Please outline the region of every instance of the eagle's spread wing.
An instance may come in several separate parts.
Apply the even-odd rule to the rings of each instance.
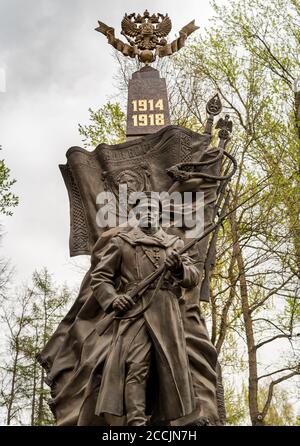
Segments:
[[[216,126],[215,127],[216,129],[220,129],[224,128],[225,120],[222,118],[220,118],[217,122]]]
[[[99,32],[100,32],[105,35],[107,35],[107,33],[115,29],[113,29],[113,28],[106,25],[105,23],[98,21],[99,26],[96,28],[94,29]]]
[[[217,123],[215,128],[218,129],[225,129],[229,131],[231,133],[233,128],[233,124],[231,120],[220,118]]]
[[[155,32],[156,36],[159,37],[166,37],[170,32],[172,28],[172,23],[168,15],[167,14],[157,26]]]
[[[121,23],[121,25],[123,33],[131,37],[135,37],[138,36],[139,32],[139,29],[137,25],[131,21],[129,17],[126,15],[125,15]]]

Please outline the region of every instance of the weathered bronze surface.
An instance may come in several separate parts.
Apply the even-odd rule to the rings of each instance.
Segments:
[[[165,79],[161,79],[158,71],[150,66],[146,66],[134,73],[131,80],[129,80],[128,93],[127,122],[127,136],[141,136],[154,133],[166,126],[170,125],[170,116],[166,84]]]
[[[126,414],[128,426],[147,425],[147,411],[154,422],[167,422],[190,414],[196,408],[186,348],[185,337],[179,303],[183,288],[193,289],[199,282],[199,274],[191,259],[187,256],[179,258],[175,251],[183,247],[183,242],[176,236],[167,234],[151,221],[147,227],[139,227],[119,234],[111,239],[100,261],[92,274],[91,284],[95,297],[105,312],[109,313],[113,310],[125,310],[126,320],[115,321],[115,331],[110,351],[104,370],[96,407],[96,415],[107,414],[120,417]],[[168,274],[158,290],[155,283],[150,286],[135,305],[129,293],[140,282],[163,264],[168,260]],[[152,399],[146,398],[147,390]],[[149,369],[155,364],[155,371]],[[138,311],[140,316],[136,317]]]
[[[118,197],[118,184],[123,181],[124,173],[134,178],[137,190],[142,191],[166,191],[172,186],[173,181],[167,170],[178,163],[189,162],[195,162],[202,158],[208,160],[213,159],[218,150],[210,147],[210,134],[202,135],[178,126],[168,126],[156,133],[120,144],[114,145],[101,144],[92,152],[79,147],[72,147],[67,152],[67,163],[60,166],[70,198],[70,214],[71,218],[70,235],[70,255],[75,256],[85,254],[90,255],[98,238],[106,230],[97,226],[96,217],[100,205],[96,203],[97,195],[102,191],[110,191]],[[215,180],[203,185],[207,207],[216,196],[210,192],[215,191],[217,186]],[[205,168],[205,172],[213,175],[219,168],[220,159]],[[203,186],[199,183],[199,188]]]
[[[95,218],[97,211],[96,196],[102,189],[117,192],[118,182],[134,178],[134,190],[152,190],[161,191],[176,187],[180,191],[203,191],[205,202],[205,228],[212,222],[219,187],[222,149],[222,141],[219,149],[210,147],[210,135],[201,135],[179,127],[169,126],[154,134],[141,139],[113,146],[102,144],[93,153],[80,148],[71,148],[67,155],[68,161],[67,166],[61,166],[69,192],[72,218],[70,245],[73,255],[81,253],[91,253],[91,266],[82,284],[77,300],[38,358],[47,371],[47,381],[52,389],[52,397],[51,406],[59,425],[117,425],[125,423],[125,418],[104,419],[102,414],[97,415],[95,411],[105,367],[105,362],[113,341],[113,324],[107,323],[108,316],[97,301],[91,287],[91,277],[107,249],[113,236],[124,230],[119,227],[105,231],[96,225]],[[209,300],[209,269],[211,257],[206,269],[206,258],[208,251],[208,238],[206,237],[189,252],[190,257],[196,262],[199,275],[199,283],[194,289],[186,289],[180,306],[187,352],[193,387],[195,409],[188,415],[171,422],[176,425],[183,425],[208,419],[211,424],[219,424],[216,398],[217,380],[216,372],[217,356],[206,329],[204,320],[199,312],[199,298]],[[166,170],[180,163],[194,163],[199,178],[181,182],[175,182]],[[178,234],[184,238],[184,228]],[[183,170],[185,165],[179,166]],[[199,161],[201,166],[197,168]]]
[[[217,352],[212,344],[199,308],[199,300],[209,301],[209,276],[215,253],[215,234],[210,242],[208,236],[218,211],[226,185],[236,169],[235,159],[224,150],[233,126],[227,115],[217,122],[219,141],[218,147],[211,146],[213,122],[222,107],[219,96],[215,95],[207,104],[208,121],[203,135],[178,126],[171,126],[165,81],[159,77],[158,71],[148,66],[155,58],[171,54],[182,47],[188,35],[197,28],[192,22],[180,31],[180,37],[169,45],[165,38],[172,28],[168,15],[150,15],[146,10],[143,16],[132,14],[125,16],[122,22],[122,34],[129,40],[127,44],[115,38],[113,29],[100,22],[97,30],[106,35],[110,44],[127,56],[137,57],[147,65],[134,74],[129,85],[127,127],[127,137],[143,136],[117,145],[100,144],[93,152],[75,146],[67,151],[67,164],[60,166],[70,199],[70,256],[86,254],[91,256],[90,268],[83,281],[76,301],[38,357],[47,374],[46,381],[52,389],[50,405],[59,426],[95,426],[122,425],[141,426],[147,423],[165,425],[217,425],[221,423],[218,408],[218,390],[222,389],[217,380]],[[118,204],[120,184],[128,186],[129,192],[164,192],[202,192],[204,201],[204,235],[188,241],[186,226],[161,228],[153,216],[159,212],[159,206],[150,209],[147,199],[141,215],[147,223],[134,228],[119,225],[123,216],[116,210],[114,227],[99,227],[96,217],[104,204],[96,200],[100,192],[110,193]],[[224,154],[234,165],[223,175],[221,171]]]
[[[105,35],[111,45],[125,56],[133,58],[137,57],[142,62],[146,64],[154,62],[157,56],[162,57],[169,56],[179,50],[183,47],[188,36],[198,29],[193,20],[179,31],[179,37],[171,43],[167,43],[166,36],[170,33],[172,26],[171,21],[167,14],[151,14],[146,10],[143,15],[133,13],[131,14],[125,14],[121,24],[122,30],[122,34],[127,39],[128,44],[115,37],[115,29],[99,21],[99,25],[95,30]]]

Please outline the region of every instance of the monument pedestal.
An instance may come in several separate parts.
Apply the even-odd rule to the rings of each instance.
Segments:
[[[126,133],[127,139],[131,139],[150,134],[155,133],[170,124],[170,116],[167,92],[166,81],[160,77],[158,70],[146,65],[133,74],[132,78],[129,82],[128,91],[127,124],[127,131]]]

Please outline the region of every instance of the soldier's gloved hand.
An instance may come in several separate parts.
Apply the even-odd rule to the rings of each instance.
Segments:
[[[119,311],[123,312],[127,311],[132,308],[132,307],[135,303],[131,297],[125,294],[121,295],[119,295],[113,302],[112,306],[115,311]]]
[[[179,276],[183,274],[183,264],[180,255],[176,250],[172,250],[167,257],[165,262],[167,267],[171,272],[171,273],[177,275],[175,276]]]

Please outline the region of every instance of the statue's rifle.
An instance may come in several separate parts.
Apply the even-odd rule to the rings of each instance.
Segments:
[[[216,181],[229,181],[237,169],[237,163],[234,157],[224,150],[228,142],[230,133],[232,132],[232,123],[226,114],[225,119],[221,118],[218,122],[216,128],[220,128],[219,135],[219,154],[214,158],[208,161],[204,161],[188,163],[181,163],[174,166],[168,170],[169,175],[173,177],[175,181],[168,192],[170,193],[177,189],[182,181],[187,181],[194,178]],[[99,322],[96,328],[98,334],[102,334],[115,319],[121,320],[125,319],[134,319],[141,315],[150,305],[154,297],[160,288],[167,271],[166,265],[164,264],[153,273],[144,279],[138,286],[128,293],[134,302],[138,301],[147,289],[155,280],[159,278],[154,291],[149,301],[145,307],[134,314],[129,316],[122,316],[120,313],[116,314],[113,312],[109,313],[104,319]],[[201,168],[215,163],[223,157],[224,154],[232,163],[233,167],[231,171],[222,176],[206,174],[196,170],[193,172],[194,169]],[[202,235],[193,239],[184,246],[178,253],[181,255],[189,251],[192,247],[218,228],[221,224],[236,208],[225,215],[221,215],[216,223],[209,226]],[[221,112],[221,104],[218,95],[208,102],[207,111],[212,119],[207,133],[211,133],[211,129],[213,117]],[[245,203],[240,203],[239,207]],[[187,167],[188,171],[185,170]]]
[[[200,241],[206,237],[222,224],[224,220],[242,206],[251,200],[268,186],[265,185],[238,205],[219,217],[216,223],[212,224],[200,235],[184,245],[178,252],[181,255],[187,252],[192,248]],[[162,283],[165,274],[168,270],[164,262],[157,270],[156,270],[137,285],[132,291],[128,292],[128,294],[136,303],[141,298],[143,294],[154,281],[159,278],[158,282],[154,291],[153,296],[158,291]],[[97,324],[96,330],[99,335],[105,331],[114,320],[133,319],[137,318],[141,314],[148,308],[151,302],[149,301],[146,307],[131,316],[122,316],[113,312],[109,313],[106,317]]]
[[[218,133],[219,139],[219,153],[214,159],[207,161],[201,161],[197,163],[181,163],[174,166],[168,171],[176,180],[167,193],[171,193],[179,187],[181,181],[187,180],[191,178],[204,178],[208,180],[220,181],[223,186],[223,191],[237,169],[237,163],[235,158],[230,154],[224,150],[229,140],[230,134],[232,131],[232,123],[229,119],[229,115],[225,115],[225,119],[220,118],[215,128],[220,129]],[[192,172],[193,168],[202,167],[210,164],[214,164],[219,160],[223,158],[224,154],[233,165],[232,169],[227,168],[227,172],[221,176],[216,176],[209,174],[204,174],[198,171]],[[188,251],[193,246],[214,231],[214,238],[216,239],[218,229],[226,216],[224,216],[229,199],[228,195],[225,200],[226,203],[217,222],[211,227],[211,224],[209,227],[200,237],[192,240],[191,245],[187,244],[179,253],[181,255]],[[128,317],[124,316],[116,316],[115,319],[129,319],[137,317],[141,313],[145,311],[150,305],[153,298],[159,290],[166,272],[166,269],[163,264],[162,267],[154,272],[155,277],[149,276],[150,284],[159,276],[161,276],[155,288],[153,295],[145,308],[140,311],[140,312]],[[217,115],[220,111],[219,105],[214,102],[219,100],[218,95],[217,95],[208,103],[207,112]],[[130,296],[133,300],[144,290],[143,282],[139,285],[143,288],[136,295]],[[214,110],[210,110],[213,104],[215,106]],[[147,281],[145,289],[149,286]],[[184,168],[188,168],[188,171],[184,171]],[[215,213],[214,218],[217,217]]]

